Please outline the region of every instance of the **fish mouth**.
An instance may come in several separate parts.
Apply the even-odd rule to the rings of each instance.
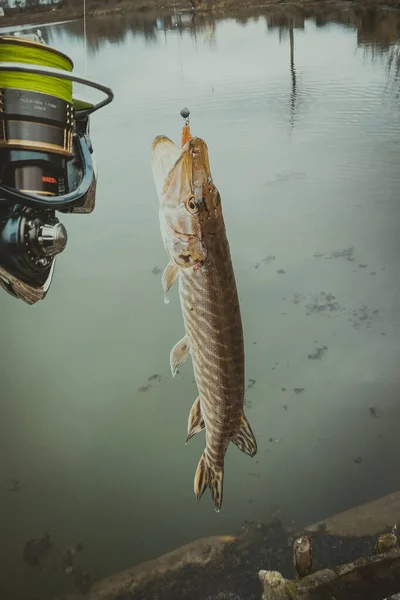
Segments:
[[[151,150],[153,175],[159,197],[166,194],[174,179],[174,189],[178,194],[187,192],[189,187],[191,192],[195,195],[196,199],[201,200],[202,194],[202,188],[205,183],[212,183],[207,144],[203,139],[196,137],[192,137],[180,150],[171,139],[161,134],[154,139]],[[179,169],[179,176],[174,172]],[[179,190],[176,189],[179,181]]]

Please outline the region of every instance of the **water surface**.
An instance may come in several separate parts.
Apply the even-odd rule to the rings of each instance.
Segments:
[[[58,260],[53,285],[46,301],[30,308],[3,293],[0,297],[2,339],[0,441],[2,468],[0,499],[2,504],[0,596],[9,600],[47,600],[71,587],[58,562],[37,574],[21,560],[24,542],[48,532],[60,550],[82,540],[84,547],[81,563],[98,578],[147,560],[197,537],[235,531],[248,519],[265,521],[278,506],[284,520],[305,524],[398,489],[400,289],[399,194],[400,125],[396,64],[398,17],[393,14],[333,10],[305,15],[272,11],[252,18],[190,19],[114,17],[88,21],[88,52],[85,58],[81,21],[41,28],[44,39],[74,59],[75,71],[112,87],[116,100],[92,118],[92,139],[100,168],[96,211],[90,216],[61,216],[70,236],[67,249]],[[157,199],[150,167],[150,145],[156,135],[165,134],[179,141],[182,122],[178,111],[187,104],[192,112],[192,132],[208,141],[213,178],[220,191],[240,297],[245,337],[247,390],[246,411],[258,441],[258,455],[252,460],[232,446],[227,452],[223,509],[216,515],[208,491],[198,505],[193,492],[193,477],[205,440],[200,434],[185,447],[187,417],[197,393],[189,360],[174,380],[169,370],[169,351],[184,332],[176,286],[169,305],[164,304],[159,277],[167,262],[159,231]],[[10,493],[11,479],[20,480],[20,491]]]

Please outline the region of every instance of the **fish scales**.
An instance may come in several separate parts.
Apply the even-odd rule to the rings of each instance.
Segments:
[[[170,139],[160,135],[152,144],[152,167],[160,202],[159,213],[162,238],[170,261],[163,274],[162,281],[166,301],[168,292],[175,280],[179,280],[179,294],[186,336],[173,346],[170,357],[171,368],[173,375],[190,354],[192,361],[198,395],[191,409],[188,422],[188,440],[205,428],[206,446],[195,473],[194,490],[199,500],[206,488],[210,488],[216,511],[222,506],[224,462],[228,445],[232,442],[248,455],[253,456],[257,453],[256,440],[243,410],[245,369],[243,330],[237,289],[222,211],[220,194],[212,180],[206,143],[200,138],[191,138],[180,151]]]
[[[209,258],[202,269],[181,271],[179,278],[179,285],[181,304],[186,333],[189,343],[196,383],[199,394],[201,410],[204,419],[206,432],[206,454],[218,467],[222,468],[225,454],[231,439],[238,431],[243,407],[244,383],[244,355],[242,325],[239,304],[228,244],[222,235],[216,242],[219,248],[209,252]]]

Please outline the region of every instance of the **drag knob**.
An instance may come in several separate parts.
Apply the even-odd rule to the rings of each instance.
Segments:
[[[48,256],[53,256],[63,251],[67,242],[67,232],[65,228],[61,223],[58,223],[53,225],[45,224],[40,226],[37,239],[42,252]]]

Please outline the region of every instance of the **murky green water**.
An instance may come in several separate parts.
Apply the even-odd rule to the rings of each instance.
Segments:
[[[116,101],[92,118],[92,136],[100,171],[96,211],[90,216],[62,216],[69,233],[68,248],[58,261],[52,289],[44,302],[31,308],[2,293],[0,297],[2,346],[0,434],[1,472],[1,597],[10,600],[47,600],[72,586],[57,561],[37,574],[21,560],[24,543],[48,531],[59,549],[83,541],[82,564],[98,578],[151,558],[197,537],[238,530],[245,519],[267,520],[276,504],[286,522],[309,523],[399,488],[400,243],[399,238],[400,200],[400,118],[393,52],[397,45],[398,16],[334,10],[313,18],[271,12],[256,19],[180,22],[107,18],[88,22],[87,76],[112,87]],[[160,279],[166,258],[159,231],[157,198],[150,168],[150,147],[154,136],[163,133],[179,141],[182,122],[178,112],[185,104],[192,110],[192,131],[207,140],[215,183],[220,189],[241,303],[245,337],[247,380],[247,414],[258,438],[258,455],[251,460],[232,446],[226,456],[224,506],[216,515],[208,491],[198,505],[193,492],[193,476],[205,442],[201,434],[185,446],[187,417],[196,393],[190,360],[173,380],[169,370],[169,351],[184,332],[176,288],[168,306],[163,303]],[[85,73],[82,22],[41,27],[44,39],[74,59],[76,72]],[[10,493],[11,479],[20,480],[20,491]]]

